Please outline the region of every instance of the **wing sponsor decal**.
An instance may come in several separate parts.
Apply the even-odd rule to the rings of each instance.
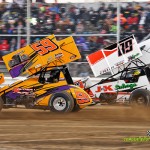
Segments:
[[[91,102],[90,101],[90,99],[86,93],[79,91],[75,90],[76,97],[78,105],[79,104],[83,104]]]
[[[138,85],[135,83],[127,83],[129,84],[124,84],[118,85],[118,83],[115,87],[116,90],[125,89],[127,88],[132,89],[136,87]]]
[[[108,92],[113,91],[112,85],[105,85],[103,86],[97,86],[97,88],[95,92],[101,92],[102,91],[106,92],[110,91]]]
[[[60,49],[59,49],[57,41],[54,35],[50,35],[52,36],[49,36],[24,47],[13,52],[7,55],[3,56],[4,63],[5,63],[8,70],[10,74],[13,78],[25,73],[28,73],[29,69],[34,68],[39,68],[37,67],[46,65],[49,58],[50,57],[52,57],[54,61],[55,59],[55,55],[62,52],[61,51]]]
[[[115,43],[109,46],[104,48],[105,49],[98,50],[98,51],[91,54],[86,57],[89,64],[95,76],[98,76],[105,73],[110,71],[113,75],[113,69],[120,67],[120,66],[129,62],[133,60],[134,59],[138,58],[142,56],[142,52],[141,52],[139,47],[133,35],[122,40],[117,43]]]
[[[37,69],[36,69],[34,68],[29,69],[29,72],[30,70],[31,74],[33,74],[38,71],[39,68],[40,69],[46,67],[48,67],[48,70],[50,70],[54,67],[56,67],[64,65],[76,60],[81,58],[81,56],[77,47],[74,41],[73,37],[70,37],[66,38],[60,41],[58,41],[58,45],[60,50],[60,52],[55,54],[55,60],[54,58],[50,56],[48,60],[46,65],[44,66],[42,66]]]
[[[55,44],[51,39],[47,38],[43,39],[32,44],[30,46],[34,51],[38,52],[38,54],[42,56],[48,54],[50,52],[54,51],[58,49],[58,45]]]

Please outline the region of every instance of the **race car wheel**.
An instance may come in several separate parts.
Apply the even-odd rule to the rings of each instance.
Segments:
[[[150,106],[150,92],[148,90],[144,89],[138,89],[134,91],[133,91],[131,95],[130,94],[129,102],[131,105],[132,106]]]
[[[3,106],[3,100],[0,96],[0,112],[2,110]]]
[[[52,95],[49,101],[49,108],[51,112],[55,112],[60,113],[64,112],[67,113],[73,111],[74,105],[75,104],[74,101],[73,97],[68,93],[66,92],[59,92],[61,93],[56,93]]]

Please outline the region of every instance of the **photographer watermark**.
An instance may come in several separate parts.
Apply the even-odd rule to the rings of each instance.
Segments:
[[[147,136],[149,136],[150,138],[150,130],[147,131]]]
[[[150,142],[150,130],[147,131],[147,136],[139,137],[129,137],[123,138],[123,141],[126,142]]]

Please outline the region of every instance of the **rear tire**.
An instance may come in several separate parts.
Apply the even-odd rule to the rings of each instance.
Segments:
[[[61,93],[56,93],[52,95],[49,101],[49,108],[51,112],[60,113],[67,113],[73,111],[75,103],[73,98],[69,93],[65,92],[59,92]]]
[[[131,94],[129,100],[129,104],[130,102],[131,106],[150,106],[150,91],[149,91],[145,89],[136,89],[138,90],[134,90]]]

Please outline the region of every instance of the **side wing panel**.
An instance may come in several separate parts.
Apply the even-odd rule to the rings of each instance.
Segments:
[[[8,70],[13,78],[25,73],[28,73],[28,70],[32,68],[38,68],[47,64],[47,62],[51,61],[56,59],[56,55],[59,53],[61,53],[61,50],[60,50],[56,39],[54,35],[50,35],[52,36],[49,36],[33,43],[15,51],[7,55],[3,56],[4,63],[5,63]]]
[[[138,58],[142,56],[142,53],[133,35],[131,36],[109,46],[104,48],[104,49],[98,51],[87,56],[87,61],[88,61],[95,76],[98,76],[105,73],[109,71],[113,74],[113,69],[114,69],[123,65],[133,60],[134,59]]]
[[[138,44],[143,54],[143,56],[139,58],[141,59],[139,60],[141,60],[146,64],[150,64],[150,39],[146,40],[142,42],[141,42]]]
[[[54,59],[51,57],[48,58],[52,58],[47,61],[46,65],[44,65],[41,67],[37,68],[33,68],[29,69],[31,75],[32,74],[33,74],[37,72],[38,70],[39,72],[41,68],[48,67],[47,71],[48,70],[51,70],[52,68],[64,65],[81,58],[81,56],[77,47],[74,41],[73,37],[70,37],[66,38],[60,41],[58,41],[59,50],[60,52],[56,54],[55,55],[55,59]]]

